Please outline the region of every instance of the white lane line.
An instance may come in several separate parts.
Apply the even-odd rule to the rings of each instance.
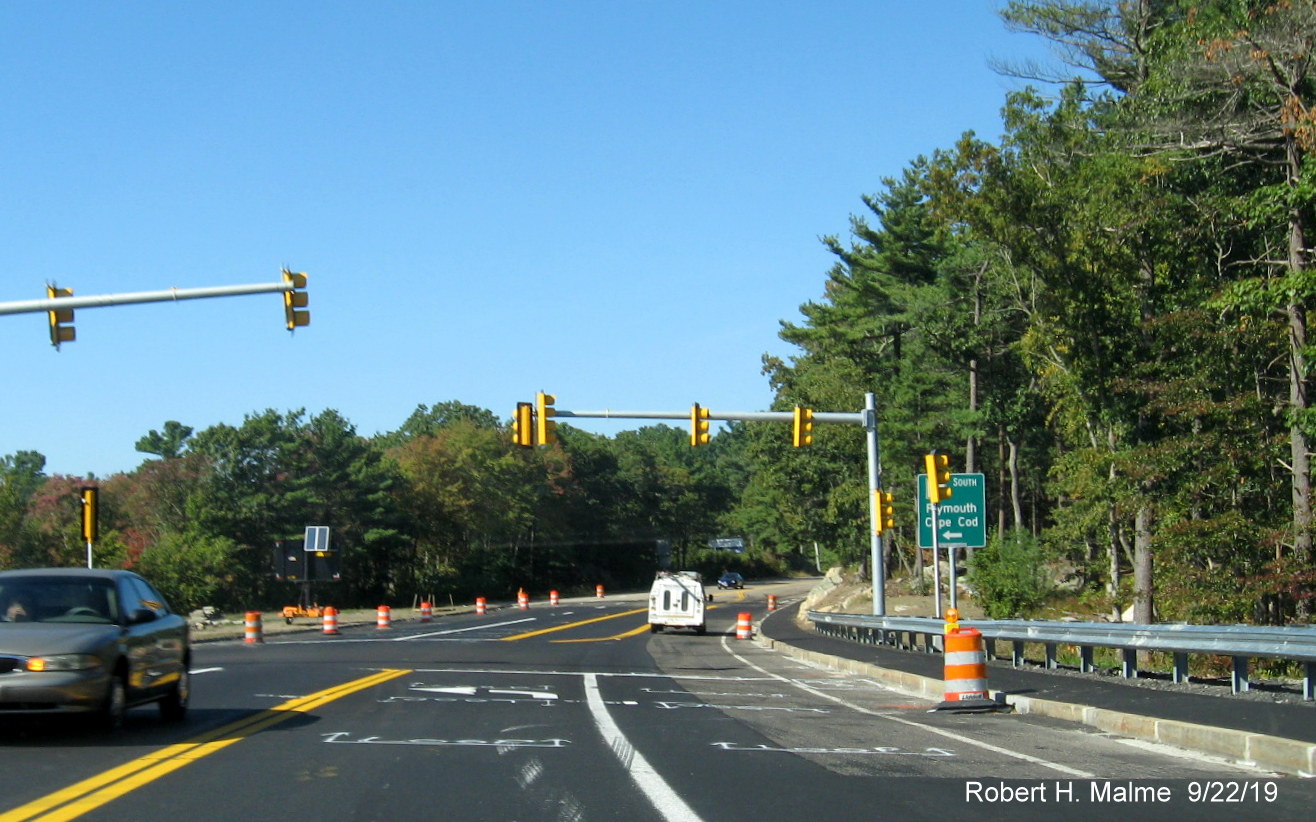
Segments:
[[[886,713],[876,711],[857,705],[794,680],[770,672],[756,665],[734,651],[727,643],[725,634],[721,641],[725,650],[743,664],[766,675],[822,698],[829,700],[859,712],[890,721],[916,728],[969,745],[1052,769],[1078,778],[1091,779],[1097,778],[1095,774],[1073,768],[1020,752],[1004,748],[947,730],[926,725]]]
[[[444,635],[501,627],[535,621],[534,617],[521,619],[504,622],[471,626],[463,628],[452,629],[393,638],[391,641],[406,641]]]
[[[598,677],[594,674],[585,674],[584,679],[586,701],[596,724],[608,745],[653,807],[661,817],[669,822],[703,822],[700,818],[661,777],[627,739],[612,719],[601,696],[598,686]]]

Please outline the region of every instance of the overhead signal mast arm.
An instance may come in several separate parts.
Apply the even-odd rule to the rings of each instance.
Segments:
[[[97,295],[74,297],[72,289],[47,285],[47,299],[7,302],[0,302],[0,315],[44,312],[48,314],[51,342],[57,349],[62,342],[73,342],[77,338],[72,323],[75,309],[95,308],[155,302],[175,302],[184,300],[278,292],[284,294],[285,324],[289,330],[309,325],[308,297],[305,291],[307,274],[283,270],[283,279],[275,283],[181,289],[175,288],[160,291]]]

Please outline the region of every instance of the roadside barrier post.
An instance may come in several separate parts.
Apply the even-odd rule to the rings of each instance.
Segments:
[[[377,629],[387,629],[391,627],[391,608],[387,605],[379,605],[377,611]]]
[[[323,635],[339,635],[338,622],[338,610],[332,606],[325,607],[322,614],[323,622]]]
[[[263,643],[263,629],[262,614],[257,611],[247,611],[244,616],[244,644],[250,645]]]

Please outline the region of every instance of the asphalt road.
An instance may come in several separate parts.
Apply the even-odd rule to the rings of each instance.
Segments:
[[[805,587],[796,583],[718,595],[706,637],[683,631],[649,634],[641,601],[616,599],[448,616],[430,623],[396,622],[390,629],[348,625],[337,638],[313,632],[273,634],[254,647],[235,639],[195,645],[193,708],[182,725],[165,724],[152,707],[133,710],[119,735],[95,734],[74,723],[30,723],[0,730],[0,820],[304,820],[746,820],[830,818],[915,820],[1156,819],[1189,812],[1193,819],[1303,819],[1316,804],[1316,785],[1092,732],[1080,726],[1017,714],[946,714],[864,678],[813,668],[734,636],[740,610],[762,617],[768,591],[788,601]]]

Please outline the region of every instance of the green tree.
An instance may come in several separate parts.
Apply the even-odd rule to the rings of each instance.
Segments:
[[[193,434],[193,429],[173,420],[165,421],[162,432],[153,429],[135,443],[135,450],[143,453],[154,454],[164,459],[170,459],[180,457],[186,445],[186,441]]]

